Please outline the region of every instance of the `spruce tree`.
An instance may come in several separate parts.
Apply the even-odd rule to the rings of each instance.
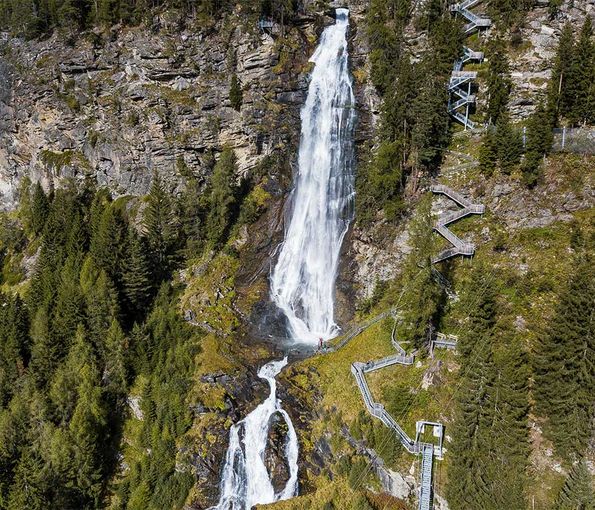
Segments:
[[[21,457],[15,471],[15,479],[10,489],[6,506],[7,510],[45,510],[51,507],[46,496],[46,488],[43,479],[43,464],[42,460],[36,452],[31,448],[27,448]]]
[[[34,234],[38,235],[43,231],[49,211],[49,201],[40,183],[38,181],[34,188],[31,204],[31,227]]]
[[[507,113],[501,113],[496,126],[496,138],[499,166],[500,170],[506,175],[510,175],[520,162],[522,154],[522,140],[519,131],[511,125],[509,117]]]
[[[452,426],[453,441],[450,449],[452,461],[449,470],[449,477],[446,492],[450,507],[454,510],[466,510],[470,508],[484,508],[487,500],[483,478],[491,460],[487,456],[491,435],[490,426],[493,420],[494,396],[492,390],[496,380],[492,349],[494,340],[492,330],[486,330],[472,338],[475,345],[471,357],[463,359],[464,366],[453,427]]]
[[[129,315],[133,320],[140,318],[149,302],[152,293],[150,260],[148,260],[146,248],[143,241],[133,229],[130,229],[128,239],[128,252],[124,267],[123,280],[124,291],[129,307]]]
[[[39,18],[38,20],[36,6],[34,0],[18,0],[12,2],[11,21],[12,30],[15,35],[28,38],[33,38],[38,34]]]
[[[593,40],[593,30],[590,16],[586,16],[575,49],[572,74],[573,83],[572,92],[572,105],[568,114],[570,120],[575,124],[591,124],[595,123],[595,43]]]
[[[237,169],[235,153],[232,148],[226,147],[222,152],[215,166],[212,178],[212,186],[210,200],[210,208],[209,215],[207,219],[207,236],[210,242],[214,245],[220,244],[226,237],[232,224],[237,207],[237,186],[235,180],[235,174]]]
[[[595,510],[595,492],[593,489],[592,478],[584,459],[581,459],[573,465],[563,486],[558,495],[554,505],[554,510]]]
[[[19,296],[14,297],[0,293],[0,409],[5,407],[13,393],[16,382],[24,372],[29,360],[30,341],[28,332],[29,328],[29,317],[25,305]]]
[[[496,137],[496,130],[491,126],[489,126],[483,136],[479,150],[479,162],[480,168],[485,175],[491,176],[497,167],[498,161],[498,145]]]
[[[579,253],[571,276],[560,296],[554,317],[549,322],[549,327],[542,335],[534,356],[534,392],[537,413],[547,419],[544,426],[544,433],[553,443],[557,452],[563,459],[570,460],[582,455],[591,436],[592,430],[591,425],[594,415],[592,396],[595,392],[595,321],[592,316],[595,305],[595,273],[591,257],[585,253]]]
[[[56,344],[50,334],[48,312],[46,308],[40,307],[36,312],[32,320],[31,329],[31,339],[32,343],[31,350],[31,361],[29,367],[33,378],[39,387],[43,386],[50,380],[59,360],[58,346]]]
[[[102,486],[101,479],[102,463],[104,456],[102,449],[105,439],[106,411],[104,407],[103,394],[100,375],[96,367],[90,363],[85,363],[79,372],[78,399],[72,418],[69,424],[69,431],[72,438],[74,449],[74,462],[76,477],[76,487],[84,500],[96,507],[99,505]]]
[[[159,174],[155,173],[147,200],[147,206],[144,212],[143,223],[144,233],[147,239],[151,255],[156,284],[161,281],[169,274],[172,259],[171,255],[175,242],[175,219],[173,213],[172,203]]]
[[[91,243],[90,252],[93,257],[98,268],[103,269],[118,288],[121,289],[123,268],[124,264],[127,232],[127,226],[121,210],[113,204],[103,210],[99,224],[91,239]]]
[[[231,78],[231,81],[229,93],[229,97],[231,105],[236,111],[240,111],[242,103],[242,99],[243,95],[241,86],[239,82],[236,74],[234,73]]]
[[[92,346],[82,324],[79,324],[70,349],[68,355],[61,366],[55,372],[49,392],[49,396],[54,407],[54,414],[61,425],[67,425],[72,418],[78,397],[78,392],[77,387],[79,383],[80,372],[86,363],[91,363],[95,361],[95,357]]]
[[[80,269],[74,257],[69,257],[63,267],[61,272],[60,285],[58,289],[54,314],[51,326],[51,333],[56,342],[55,351],[59,357],[64,356],[69,346],[70,339],[74,336],[77,326],[84,318],[84,314],[83,297],[79,282],[79,277]]]
[[[488,101],[487,116],[490,123],[497,124],[501,116],[507,109],[507,105],[512,87],[512,82],[509,75],[509,65],[505,46],[503,40],[499,38],[493,41],[490,45],[488,55],[488,68],[487,83]]]
[[[108,331],[105,343],[106,347],[105,367],[102,379],[105,385],[107,394],[113,403],[120,404],[126,394],[127,382],[126,351],[126,338],[118,322],[113,320]]]
[[[539,177],[541,163],[545,155],[550,152],[553,141],[553,124],[551,116],[542,103],[540,103],[535,111],[528,120],[526,134],[527,139],[525,152],[525,156],[522,167],[523,179],[526,185],[531,187],[535,185]]]
[[[437,319],[440,307],[442,292],[432,275],[432,266],[431,259],[434,249],[431,207],[431,195],[427,193],[418,206],[411,230],[411,241],[412,250],[407,258],[401,280],[404,288],[399,306],[402,318],[397,330],[398,337],[403,340],[412,341],[418,347],[425,343],[433,324]]]
[[[120,311],[117,292],[113,283],[109,278],[103,269],[94,281],[93,285],[87,289],[84,295],[87,306],[87,322],[89,335],[96,347],[98,353],[103,356],[105,355],[104,348],[105,336],[113,320],[119,317]]]
[[[575,53],[574,48],[574,37],[571,23],[566,23],[562,30],[557,49],[553,67],[548,96],[549,107],[553,111],[556,118],[560,115],[565,115],[570,111],[573,100],[573,73],[575,69],[574,58]]]
[[[495,370],[492,397],[494,412],[490,427],[488,450],[483,452],[486,457],[485,469],[482,474],[486,495],[483,508],[497,510],[504,508],[526,508],[525,492],[527,480],[526,469],[528,464],[527,459],[530,452],[528,420],[529,405],[528,394],[529,372],[527,351],[522,338],[514,333],[514,327],[508,322],[499,322],[495,328],[494,365]]]

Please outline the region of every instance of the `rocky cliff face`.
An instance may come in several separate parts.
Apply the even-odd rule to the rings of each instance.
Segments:
[[[89,175],[118,194],[143,194],[147,192],[153,171],[158,170],[172,185],[181,184],[187,171],[202,177],[209,172],[213,156],[224,144],[233,147],[238,158],[240,173],[248,173],[268,152],[295,147],[299,127],[299,109],[307,82],[309,48],[316,38],[316,18],[304,18],[280,40],[258,30],[255,20],[243,20],[236,13],[208,31],[194,26],[182,26],[181,20],[163,16],[155,19],[152,26],[134,29],[115,27],[107,33],[88,33],[69,41],[60,34],[43,41],[26,42],[4,36],[0,76],[0,208],[12,208],[19,182],[25,174],[49,187],[68,177],[79,179]],[[234,109],[228,98],[232,74],[237,75],[243,94],[242,107]]]

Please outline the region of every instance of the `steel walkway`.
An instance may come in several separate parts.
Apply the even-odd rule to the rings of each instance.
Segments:
[[[416,425],[416,438],[412,439],[386,410],[382,404],[374,400],[364,374],[396,364],[409,366],[413,364],[415,359],[415,354],[408,355],[395,336],[396,320],[391,335],[391,343],[399,353],[373,361],[352,363],[351,369],[365,404],[367,410],[373,417],[379,420],[387,427],[393,431],[405,449],[410,453],[421,456],[419,482],[420,491],[419,498],[419,509],[428,510],[432,508],[433,495],[432,488],[432,467],[434,455],[441,460],[443,452],[442,442],[443,438],[443,424],[423,421],[418,421]],[[431,444],[420,441],[421,434],[427,425],[438,428],[439,432],[440,442],[437,447]],[[391,309],[379,316],[385,317],[395,313],[395,309]],[[378,322],[377,316],[370,322],[374,323]],[[356,328],[361,332],[365,327]]]

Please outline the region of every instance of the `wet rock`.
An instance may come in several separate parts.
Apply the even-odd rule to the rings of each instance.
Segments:
[[[276,492],[280,491],[284,488],[289,477],[289,466],[286,460],[285,450],[287,441],[287,424],[281,415],[278,413],[272,416],[268,437],[268,445],[265,454],[265,464],[270,475],[272,484]]]

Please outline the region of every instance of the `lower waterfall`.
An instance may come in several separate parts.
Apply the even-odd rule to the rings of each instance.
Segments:
[[[310,61],[315,64],[306,101],[301,111],[301,135],[298,160],[299,168],[289,202],[291,206],[291,215],[277,263],[271,275],[271,297],[287,318],[289,336],[293,342],[315,344],[320,338],[329,339],[340,331],[334,321],[334,288],[342,241],[353,215],[354,182],[353,165],[353,132],[355,124],[355,100],[348,65],[347,33],[349,24],[347,9],[336,9],[336,24],[326,28]],[[265,364],[258,372],[259,377],[267,380],[270,386],[270,396],[242,420],[231,427],[229,442],[220,487],[220,500],[214,510],[250,510],[253,505],[270,503],[298,495],[298,441],[292,422],[276,396],[276,376],[287,363],[286,359]],[[285,457],[290,476],[283,489],[276,493],[265,462],[271,418],[276,414],[281,415],[287,424]]]
[[[287,363],[287,357],[282,360],[271,362],[261,367],[258,373],[259,377],[267,380],[271,390],[268,398],[242,420],[231,427],[229,443],[221,483],[220,502],[210,510],[250,510],[254,504],[265,504],[292,497],[297,494],[298,456],[298,444],[296,432],[289,416],[281,407],[281,403],[276,396],[276,382],[275,377]],[[272,484],[265,462],[265,456],[271,419],[275,413],[280,413],[287,425],[287,433],[285,453],[290,475],[283,489],[276,493]]]

